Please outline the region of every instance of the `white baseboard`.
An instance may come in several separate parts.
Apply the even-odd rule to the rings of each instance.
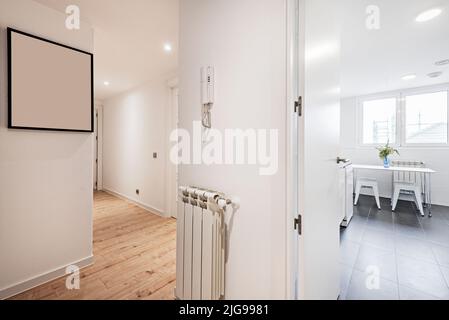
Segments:
[[[0,289],[0,300],[4,300],[15,296],[19,294],[34,288],[62,277],[66,276],[66,267],[74,265],[81,269],[89,266],[93,264],[94,259],[93,255],[89,257],[81,260],[56,269],[45,273],[38,276],[14,285],[4,289]]]
[[[103,187],[102,191],[110,194],[124,200],[128,201],[145,210],[153,214],[154,214],[158,215],[162,217],[166,217],[164,211],[153,207],[139,201],[132,199],[129,197],[118,192],[111,190],[107,188]]]

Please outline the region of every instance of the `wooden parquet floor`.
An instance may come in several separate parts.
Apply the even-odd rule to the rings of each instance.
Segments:
[[[176,221],[172,219],[166,219],[152,214],[133,204],[103,192],[96,192],[94,198],[94,264],[81,270],[80,285],[80,290],[68,290],[65,284],[66,278],[61,278],[35,288],[12,298],[16,300],[157,300],[174,300],[174,295],[176,268]]]

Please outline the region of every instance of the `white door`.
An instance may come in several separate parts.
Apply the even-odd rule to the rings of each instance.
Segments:
[[[339,295],[340,282],[339,261],[339,228],[340,224],[339,169],[337,162],[340,145],[340,97],[339,93],[340,77],[339,67],[340,27],[338,1],[318,0],[300,0],[300,42],[299,51],[306,53],[304,58],[300,57],[300,85],[303,96],[303,114],[300,119],[299,132],[299,211],[302,217],[302,233],[299,237],[298,272],[299,278],[297,291],[299,299],[317,299],[336,300]]]

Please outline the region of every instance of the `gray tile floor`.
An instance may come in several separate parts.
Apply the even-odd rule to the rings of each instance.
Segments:
[[[341,300],[426,300],[449,299],[449,207],[433,206],[432,210],[433,218],[423,218],[417,213],[416,208],[411,202],[400,202],[395,212],[391,211],[390,199],[381,199],[382,210],[377,209],[374,198],[365,196],[361,196],[358,206],[354,208],[354,217],[348,228],[341,228]],[[372,275],[380,274],[379,281],[372,282]],[[367,289],[372,285],[377,289]]]

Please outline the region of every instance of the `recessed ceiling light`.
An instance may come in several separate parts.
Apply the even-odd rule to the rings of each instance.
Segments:
[[[167,43],[165,44],[164,45],[164,51],[167,52],[172,52],[173,49],[171,44]]]
[[[444,60],[438,61],[435,63],[435,65],[440,66],[446,65],[449,64],[449,59]]]
[[[428,74],[428,77],[433,78],[437,78],[439,77],[444,73],[440,71],[439,72],[435,72],[431,73]]]
[[[423,12],[417,16],[416,21],[419,22],[426,22],[431,20],[439,16],[442,12],[442,10],[437,8],[433,8],[435,9],[426,10],[428,11]]]
[[[104,85],[107,86],[111,85],[110,84],[109,81],[104,81]]]
[[[406,75],[401,78],[402,80],[406,80],[406,81],[415,79],[417,77],[416,74],[408,74],[410,75]]]

